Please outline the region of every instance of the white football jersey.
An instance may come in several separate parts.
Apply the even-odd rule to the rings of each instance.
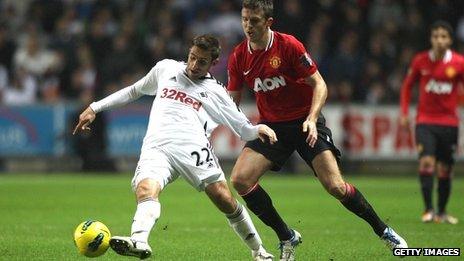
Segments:
[[[220,124],[228,126],[233,132],[244,140],[252,140],[257,138],[257,126],[253,126],[232,100],[223,85],[209,74],[202,78],[194,81],[189,78],[186,73],[186,63],[167,59],[159,62],[152,68],[148,74],[134,84],[123,89],[89,106],[96,112],[122,105],[134,100],[144,95],[156,95],[151,109],[148,127],[143,142],[141,158],[150,158],[149,152],[151,148],[159,148],[176,146],[180,148],[196,144],[209,146],[208,138],[212,131]]]

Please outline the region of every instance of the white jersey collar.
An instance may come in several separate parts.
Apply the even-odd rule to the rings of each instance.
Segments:
[[[214,77],[208,72],[206,75],[199,78],[197,79],[201,81],[202,80],[210,79],[214,79]],[[186,70],[185,68],[183,71],[183,75],[188,79],[193,82],[195,82],[194,80],[190,79]]]
[[[270,36],[268,40],[268,42],[266,46],[265,51],[269,50],[272,46],[274,41],[274,30],[273,32],[270,28],[269,30]],[[247,41],[248,51],[251,55],[252,54],[252,50],[250,41],[248,39]]]
[[[449,49],[448,49],[445,54],[442,61],[445,63],[447,63],[451,61],[452,57],[452,51]],[[429,50],[429,57],[431,61],[435,62],[436,60],[436,58],[432,50]]]

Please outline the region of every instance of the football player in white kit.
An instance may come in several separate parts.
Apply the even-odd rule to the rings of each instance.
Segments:
[[[180,175],[194,187],[200,191],[204,190],[213,203],[225,214],[232,228],[251,250],[253,260],[272,260],[273,256],[266,251],[247,211],[232,195],[225,180],[224,174],[215,156],[208,139],[210,133],[219,124],[226,125],[245,141],[253,140],[259,138],[264,142],[274,143],[277,139],[274,131],[264,124],[253,126],[232,100],[223,86],[208,73],[210,67],[218,62],[220,49],[218,40],[210,35],[202,35],[194,38],[188,56],[188,63],[165,59],[157,63],[147,75],[132,85],[118,91],[99,101],[93,103],[79,115],[79,122],[72,133],[85,130],[90,130],[89,125],[95,118],[97,113],[135,100],[144,95],[156,95],[151,110],[147,132],[144,138],[139,161],[131,183],[137,199],[137,207],[133,220],[130,237],[111,237],[110,247],[119,254],[138,257],[142,259],[150,256],[152,251],[148,243],[149,234],[156,221],[160,216],[161,209],[158,197],[162,189]]]

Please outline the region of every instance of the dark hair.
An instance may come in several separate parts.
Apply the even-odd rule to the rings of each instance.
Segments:
[[[442,20],[437,20],[439,21],[435,21],[430,27],[430,32],[434,31],[435,30],[440,28],[446,30],[451,38],[453,38],[453,29],[451,25],[447,22]]]
[[[265,18],[267,19],[273,16],[273,1],[271,0],[244,0],[242,4],[242,8],[245,8],[254,10],[259,9],[263,10]]]
[[[205,35],[200,35],[195,37],[192,41],[191,47],[195,46],[198,47],[203,50],[209,51],[213,60],[217,59],[219,56],[221,48],[220,47],[219,40],[214,36],[210,34],[203,34]]]

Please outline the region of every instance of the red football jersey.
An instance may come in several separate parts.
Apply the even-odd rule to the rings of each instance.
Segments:
[[[411,65],[407,76],[402,85],[400,102],[402,115],[407,115],[410,101],[411,91],[415,81],[419,80],[419,98],[416,121],[417,123],[432,124],[451,126],[458,126],[459,121],[457,113],[458,97],[458,89],[459,83],[464,81],[464,57],[455,52],[448,50],[442,60],[435,59],[432,51],[426,51],[418,53],[414,58]]]
[[[228,65],[228,91],[241,91],[244,84],[254,91],[261,120],[265,122],[275,122],[288,121],[307,117],[311,107],[313,88],[304,82],[304,78],[311,75],[317,71],[317,66],[312,60],[302,44],[294,36],[272,31],[267,47],[263,50],[252,50],[248,40],[245,40],[237,46],[235,48],[229,58]]]

